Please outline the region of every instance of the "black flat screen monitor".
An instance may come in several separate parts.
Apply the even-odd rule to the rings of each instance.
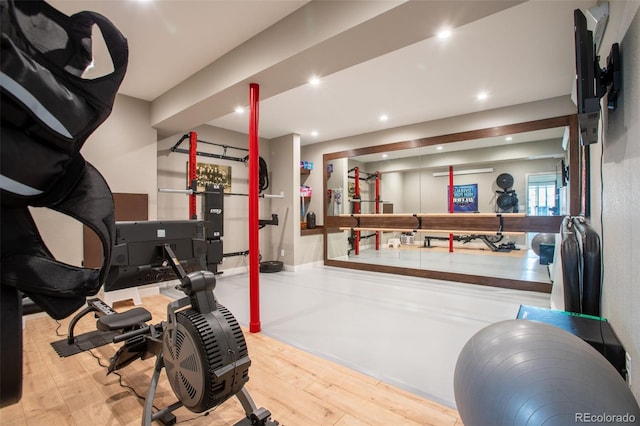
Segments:
[[[569,178],[569,170],[565,163],[564,158],[556,164],[556,187],[559,188],[567,186]]]
[[[574,15],[575,54],[576,72],[576,98],[578,119],[582,144],[596,143],[598,139],[600,112],[600,100],[608,92],[607,105],[608,110],[615,110],[622,83],[622,72],[620,62],[620,52],[618,43],[614,43],[607,58],[606,67],[601,69],[594,42],[592,31],[588,30],[586,17],[580,9],[575,9]]]
[[[574,15],[575,56],[576,68],[576,97],[578,118],[582,143],[589,144],[597,142],[598,138],[598,127],[600,112],[600,97],[597,93],[596,88],[597,77],[595,72],[599,71],[599,66],[595,60],[595,49],[592,32],[587,29],[587,22],[585,16],[580,9],[575,9]]]
[[[207,246],[205,236],[205,222],[194,220],[183,221],[160,221],[116,222],[116,241],[112,254],[112,261],[104,287],[104,291],[111,291],[176,279],[177,278],[168,262],[168,257],[164,248],[165,243],[169,245],[187,273],[206,269],[206,260]]]

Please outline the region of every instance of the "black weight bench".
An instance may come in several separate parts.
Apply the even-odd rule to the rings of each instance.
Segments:
[[[144,308],[138,307],[120,313],[114,310],[99,298],[87,299],[87,305],[84,309],[74,316],[69,325],[67,338],[56,342],[50,343],[60,357],[66,357],[113,342],[114,337],[120,334],[147,327],[146,322],[151,320],[152,316],[150,312]],[[74,334],[75,327],[79,320],[88,314],[93,312],[97,318],[96,326],[97,330],[76,336]]]

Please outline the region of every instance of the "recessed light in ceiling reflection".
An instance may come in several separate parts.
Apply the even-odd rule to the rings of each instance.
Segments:
[[[382,158],[387,158],[388,156],[388,154],[382,154]]]
[[[379,116],[379,120],[383,122],[389,121],[388,120],[388,115],[384,114],[383,114]]]
[[[441,150],[444,148],[441,146],[437,146],[436,148],[437,150]]]
[[[510,136],[508,136],[504,139],[507,141],[511,141],[513,138]]]
[[[239,114],[244,113],[244,111],[245,111],[243,107],[239,106],[235,108],[235,112]]]
[[[488,97],[488,93],[486,92],[481,92],[477,94],[477,99],[481,101],[486,100]]]
[[[451,35],[451,30],[448,28],[442,28],[439,32],[438,30],[437,37],[440,39],[445,39],[450,37]]]
[[[311,132],[311,136],[316,137],[317,137],[319,133],[317,132],[319,131],[314,130],[312,131]]]
[[[320,78],[316,76],[312,76],[308,81],[309,84],[313,86],[318,86],[320,83]]]

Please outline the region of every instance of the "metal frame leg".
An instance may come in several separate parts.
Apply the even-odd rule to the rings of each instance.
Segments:
[[[239,392],[235,394],[242,406],[248,419],[257,408],[254,402],[244,386]]]
[[[162,352],[157,355],[153,374],[151,380],[143,411],[142,422],[141,421],[142,426],[151,426],[151,422],[155,420],[159,420],[165,424],[175,424],[175,416],[171,415],[170,421],[168,418],[162,419],[161,418],[166,416],[176,409],[184,405],[180,402],[177,402],[153,414],[153,404],[160,374],[164,365]]]

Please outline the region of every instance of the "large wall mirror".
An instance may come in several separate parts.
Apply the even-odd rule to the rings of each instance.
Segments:
[[[535,291],[551,292],[551,283],[548,264],[563,216],[579,214],[581,207],[581,165],[575,116],[571,115],[523,123],[325,154],[324,163],[325,265],[336,266]]]

